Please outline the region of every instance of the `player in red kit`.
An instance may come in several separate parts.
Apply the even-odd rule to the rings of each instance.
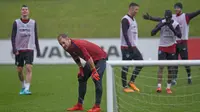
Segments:
[[[87,81],[90,76],[91,76],[95,85],[95,89],[96,99],[95,104],[92,109],[88,110],[88,112],[100,112],[101,110],[100,106],[102,95],[102,80],[104,71],[106,67],[106,64],[107,56],[106,52],[101,49],[100,47],[93,43],[89,42],[85,40],[73,39],[69,38],[66,34],[60,34],[57,38],[59,43],[63,48],[65,50],[70,54],[76,63],[79,67],[78,80],[79,84],[78,91],[78,102],[74,107],[66,109],[69,111],[80,111],[84,110],[82,104],[83,106],[84,97],[86,93]],[[85,66],[82,65],[80,59],[80,58],[84,59],[86,62]]]

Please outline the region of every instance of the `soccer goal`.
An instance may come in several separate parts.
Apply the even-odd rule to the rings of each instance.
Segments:
[[[200,60],[171,60],[169,61],[165,60],[161,61],[153,60],[146,61],[107,61],[106,73],[107,99],[107,112],[200,112]],[[137,78],[135,82],[136,86],[140,89],[140,92],[127,93],[123,91],[122,85],[122,81],[121,76],[122,66],[125,66],[129,67],[129,72],[127,72],[127,81],[129,81],[130,77],[135,66],[144,66]],[[177,84],[171,87],[173,94],[167,94],[165,90],[167,83],[167,66],[179,66],[178,73]],[[157,78],[158,66],[165,66],[163,75],[162,88],[163,89],[161,93],[156,93],[157,83]],[[191,66],[192,84],[188,84],[188,80],[187,73],[184,66]]]

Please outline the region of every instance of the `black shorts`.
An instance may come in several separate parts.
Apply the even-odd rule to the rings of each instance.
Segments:
[[[140,52],[137,48],[138,47],[134,47],[133,46],[132,51],[133,49],[132,54],[128,48],[122,49],[121,48],[122,56],[122,60],[143,60],[143,58]]]
[[[158,53],[158,60],[176,60],[176,54],[174,53],[170,53],[164,52],[159,50]]]
[[[177,43],[176,46],[176,59],[178,59],[179,54],[181,58],[183,60],[187,60],[188,58],[188,48],[187,43]]]
[[[34,55],[34,51],[30,50],[32,51],[27,51],[19,52],[19,55],[16,55],[15,58],[15,65],[18,66],[23,67],[25,62],[25,64],[32,64],[33,63]]]

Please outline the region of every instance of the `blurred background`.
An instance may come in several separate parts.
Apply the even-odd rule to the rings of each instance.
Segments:
[[[166,0],[168,1],[162,0],[122,0],[75,0],[0,0],[0,12],[1,16],[0,21],[0,27],[1,31],[0,36],[1,39],[6,39],[10,37],[11,33],[12,24],[16,18],[20,18],[20,9],[23,3],[24,4],[28,5],[30,10],[30,17],[36,20],[38,24],[39,36],[41,38],[55,38],[59,32],[68,32],[71,37],[80,38],[92,38],[96,37],[103,38],[119,38],[119,31],[120,21],[122,17],[126,14],[128,10],[128,6],[130,2],[135,2],[140,5],[140,9],[138,14],[136,17],[139,27],[139,37],[150,37],[150,32],[157,23],[143,20],[142,15],[148,12],[150,15],[162,17],[164,16],[164,10],[168,9],[173,10],[173,5],[177,2],[183,2],[183,12],[193,12],[199,9],[200,0]],[[200,16],[193,20],[190,24],[190,36],[195,37],[199,37],[199,24]]]

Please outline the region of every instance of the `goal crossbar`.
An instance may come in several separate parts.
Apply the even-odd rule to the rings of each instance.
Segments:
[[[117,61],[111,61],[111,60],[106,62],[106,77],[107,95],[107,112],[118,112],[118,109],[116,97],[115,85],[115,80],[114,76],[113,69],[112,67],[117,66],[133,66],[131,65],[138,66],[179,66],[177,65],[183,66],[185,65],[190,66],[196,66],[200,65],[200,60],[146,60],[138,61],[140,60],[126,61],[119,60]]]

